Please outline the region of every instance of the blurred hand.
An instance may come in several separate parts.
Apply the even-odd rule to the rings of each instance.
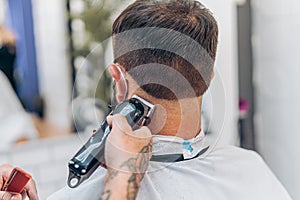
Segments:
[[[0,200],[22,200],[22,195],[20,194],[12,194],[7,192],[1,191],[0,192]]]
[[[38,200],[37,190],[36,187],[35,183],[33,179],[31,179],[27,184],[24,189],[24,192],[21,194],[12,194],[7,192],[1,191],[0,192],[0,200],[21,200],[26,198],[26,196],[28,196],[30,200]],[[0,166],[0,189],[2,188],[5,182],[8,178],[10,174],[14,168],[13,166],[6,164]]]

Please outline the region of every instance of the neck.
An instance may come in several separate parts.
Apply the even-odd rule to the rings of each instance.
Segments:
[[[162,99],[158,99],[150,95],[141,89],[130,76],[127,76],[128,84],[128,95],[129,97],[135,94],[143,98],[156,106],[156,109],[152,118],[151,117],[151,122],[148,127],[154,135],[155,134],[169,136],[176,136],[185,139],[191,139],[195,137],[200,133],[201,129],[201,113],[202,97],[198,97],[175,100],[174,101]]]
[[[201,129],[201,109],[202,99],[201,97],[195,98],[182,99],[174,101],[167,100],[157,99],[151,96],[143,94],[137,94],[144,98],[156,106],[156,111],[155,111],[150,124],[148,126],[153,134],[163,135],[168,136],[174,136],[179,137],[185,139],[191,139],[195,137],[200,133]]]

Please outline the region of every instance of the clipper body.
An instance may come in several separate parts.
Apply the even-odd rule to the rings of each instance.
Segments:
[[[68,186],[72,188],[79,186],[82,182],[90,177],[93,173],[100,165],[105,166],[105,160],[104,156],[105,144],[107,137],[111,131],[111,127],[110,127],[105,119],[100,126],[100,127],[90,138],[87,142],[76,154],[69,162],[69,169]],[[120,114],[124,116],[127,120],[130,126],[134,129],[138,128],[140,126],[147,125],[154,111],[155,106],[143,99],[135,95],[130,99],[125,101],[116,106],[116,107],[111,113],[111,115]]]

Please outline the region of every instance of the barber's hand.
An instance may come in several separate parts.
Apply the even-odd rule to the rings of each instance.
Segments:
[[[105,157],[107,168],[107,174],[101,199],[108,199],[108,197],[113,200],[135,199],[139,190],[141,181],[148,166],[152,151],[152,135],[150,131],[147,127],[143,127],[137,130],[133,131],[132,130],[124,116],[116,114],[116,115],[107,117],[108,124],[113,128],[107,139],[105,149]]]
[[[26,196],[28,196],[30,200],[38,200],[37,190],[36,187],[35,183],[33,179],[31,179],[27,184],[24,189],[24,192],[21,194],[12,194],[7,192],[1,191],[0,192],[0,200],[20,200],[25,199]],[[0,189],[2,188],[5,182],[8,178],[10,174],[14,168],[13,166],[6,164],[0,166]]]
[[[151,157],[152,149],[152,135],[150,131],[146,126],[142,127],[137,130],[133,131],[127,121],[125,117],[119,114],[107,117],[108,124],[112,127],[111,133],[109,135],[107,139],[105,150],[105,158],[107,167],[116,170],[133,173],[144,173],[147,169],[149,161]]]
[[[20,194],[12,194],[8,192],[0,191],[0,200],[22,200],[22,195]]]

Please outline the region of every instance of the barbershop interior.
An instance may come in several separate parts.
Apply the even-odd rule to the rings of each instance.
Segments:
[[[117,17],[133,0],[53,0],[49,1],[33,0],[0,0],[0,165],[7,163],[24,169],[34,178],[39,195],[42,200],[66,185],[69,173],[68,162],[99,127],[110,111],[109,105],[113,103],[113,81],[106,68],[114,61],[112,50],[111,27]],[[263,159],[293,199],[300,199],[300,161],[299,152],[300,136],[298,129],[300,118],[300,77],[300,62],[298,52],[300,45],[300,1],[292,0],[225,0],[219,1],[201,0],[201,3],[208,7],[218,22],[219,32],[217,57],[214,67],[215,76],[208,91],[203,96],[201,123],[202,130],[214,145],[233,145],[257,152]]]

